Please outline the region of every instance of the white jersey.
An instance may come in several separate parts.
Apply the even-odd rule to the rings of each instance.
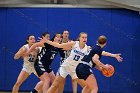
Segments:
[[[71,50],[69,57],[65,60],[63,61],[65,62],[72,65],[76,67],[81,61],[81,60],[88,52],[88,48],[86,44],[85,43],[85,47],[82,49],[80,49],[79,45],[79,41],[76,41],[74,46]],[[63,65],[63,64],[62,63],[62,65]]]
[[[82,60],[84,56],[88,54],[89,50],[86,44],[85,43],[85,47],[82,49],[80,49],[79,45],[79,41],[76,41],[74,46],[71,50],[71,52],[69,56],[69,57],[66,58],[59,69],[58,73],[56,73],[64,78],[68,75],[69,75],[73,78],[71,79],[75,79],[78,78],[76,74],[76,69],[77,65],[81,62],[81,58]]]
[[[24,61],[23,66],[23,70],[27,69],[26,70],[26,72],[31,73],[33,71],[34,71],[34,63],[37,57],[37,55],[39,51],[38,52],[39,48],[38,47],[30,53],[29,56],[23,58]],[[26,52],[27,51],[30,49],[28,44],[25,44],[27,45],[22,46],[26,48]],[[32,70],[32,71],[28,71],[29,69]]]

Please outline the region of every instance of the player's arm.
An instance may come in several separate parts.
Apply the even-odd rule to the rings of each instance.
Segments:
[[[38,42],[34,44],[30,47],[30,48],[25,54],[25,56],[27,56],[37,47],[44,47],[44,42]]]
[[[72,48],[74,46],[75,42],[73,41],[65,43],[60,44],[56,42],[51,42],[53,41],[46,40],[46,44],[47,43],[55,47],[59,48],[63,48],[64,50],[67,49],[68,51],[68,48]]]
[[[37,53],[39,53],[40,52],[42,47],[37,47]]]
[[[22,55],[23,57],[23,55],[26,51],[26,49],[23,45],[23,48],[22,46],[14,56],[15,61],[16,60],[20,58]]]
[[[96,64],[98,68],[103,69],[101,68],[110,69],[102,63],[99,59],[99,55],[97,54],[96,54],[92,57],[92,61]]]
[[[122,62],[123,60],[123,59],[120,55],[122,54],[114,54],[107,52],[103,51],[102,54],[103,56],[107,56],[116,58],[118,61],[118,62]]]
[[[100,71],[102,71],[102,67],[101,67],[97,65],[95,65],[95,68]]]

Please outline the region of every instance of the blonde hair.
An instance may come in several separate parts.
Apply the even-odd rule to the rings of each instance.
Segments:
[[[86,34],[87,36],[87,33],[85,32],[81,32],[78,37],[77,39],[79,42],[79,38],[80,38],[82,34]]]

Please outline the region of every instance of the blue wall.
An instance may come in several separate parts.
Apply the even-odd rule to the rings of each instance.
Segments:
[[[94,8],[90,9],[61,8],[0,8],[0,33],[1,31],[0,38],[0,72],[1,70],[0,79],[0,90],[11,90],[16,80],[18,75],[22,68],[22,59],[15,61],[13,58],[14,54],[24,43],[28,34],[33,34],[37,37],[41,35],[45,31],[49,31],[52,35],[56,32],[61,32],[65,29],[69,29],[70,33],[70,38],[75,40],[79,33],[83,31],[88,33],[88,45],[94,45],[99,35],[103,35],[107,36],[108,40],[108,44],[105,48],[105,50],[115,53],[122,53],[122,56],[124,59],[123,63],[118,63],[114,58],[103,57],[102,60],[104,63],[108,63],[114,66],[116,71],[114,76],[110,78],[105,77],[98,71],[94,69],[93,70],[98,82],[99,92],[116,93],[139,93],[135,91],[140,91],[140,79],[139,81],[140,76],[139,72],[140,68],[139,69],[140,62],[139,64],[140,56],[139,54],[140,50],[140,35],[139,31],[140,27],[140,15],[136,12],[128,10],[122,9],[98,9]],[[31,90],[39,80],[33,75],[31,75],[24,83],[20,89],[21,90]],[[59,54],[53,63],[52,67],[56,73],[59,66]],[[64,90],[70,91],[72,90],[71,83],[71,79],[67,77],[67,82]],[[79,91],[82,89],[80,88],[77,90]]]

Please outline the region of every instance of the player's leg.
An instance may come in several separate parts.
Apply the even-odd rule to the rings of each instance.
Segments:
[[[58,93],[63,93],[64,89],[64,85],[65,85],[66,78],[64,78],[59,85],[58,89]],[[59,68],[57,73],[56,76],[60,76],[60,68]]]
[[[25,71],[23,69],[20,73],[14,86],[13,85],[12,93],[18,93],[19,88],[24,81],[28,78],[29,75],[30,74]]]
[[[65,81],[66,83],[66,79],[65,77],[62,81],[61,79],[61,83],[59,84],[58,93],[63,93],[64,89]]]
[[[73,93],[77,93],[77,80],[78,78],[76,74],[75,69],[77,67],[70,65],[69,68],[69,75],[70,75],[72,79],[72,83]]]
[[[62,80],[66,79],[61,76],[56,76],[56,77],[50,88],[49,88],[47,93],[55,93],[59,87],[59,84],[62,82],[60,81],[64,81]],[[62,91],[62,93],[63,93],[63,92]]]
[[[42,88],[44,83],[42,82],[44,81],[40,81],[36,84],[35,88],[30,92],[33,93],[43,93]]]
[[[83,64],[79,64],[76,69],[76,74],[77,76],[81,81],[82,79],[84,84],[85,82],[85,85],[82,91],[82,93],[88,93],[85,91],[89,91],[92,90],[92,92],[87,92],[90,93],[97,93],[98,89],[96,80],[94,76],[90,66]]]
[[[76,79],[72,79],[72,83],[73,93],[77,93],[77,83]]]
[[[53,71],[52,70],[49,74],[49,75],[51,82],[52,83],[53,83],[55,79],[55,75]],[[55,92],[54,90],[54,93],[58,93],[58,88]]]
[[[36,85],[35,88],[29,93],[43,93],[42,88],[44,83],[42,83],[44,82],[40,80]],[[38,77],[37,73],[33,67],[32,73],[33,72],[39,79],[39,75]]]
[[[52,84],[55,79],[55,75],[53,71],[52,70],[49,74],[49,75],[51,82]]]
[[[46,72],[44,72],[43,75],[40,76],[41,81],[43,81],[43,88],[42,86],[43,93],[47,93],[48,90],[50,86],[50,78],[48,73]]]
[[[98,87],[96,79],[94,75],[92,74],[90,74],[86,80],[85,79],[86,83],[91,90],[91,93],[97,93],[98,91]]]
[[[55,93],[55,90],[56,92],[59,87],[60,83],[62,84],[61,80],[62,81],[64,81],[64,80],[68,74],[65,68],[66,67],[60,67],[60,69],[59,69],[57,74],[58,74],[55,79],[53,83],[49,89],[47,93]],[[62,90],[62,92],[62,93],[64,92]],[[60,93],[61,93],[61,92],[60,92]]]

